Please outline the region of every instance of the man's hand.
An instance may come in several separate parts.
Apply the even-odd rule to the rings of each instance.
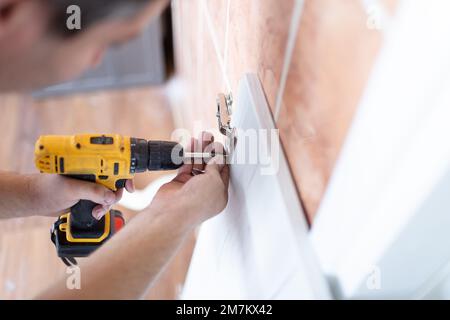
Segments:
[[[68,211],[68,209],[74,205],[80,200],[90,200],[99,204],[93,211],[93,215],[96,219],[100,219],[111,207],[121,199],[123,193],[123,189],[114,192],[102,186],[97,184],[64,177],[57,175],[36,174],[30,175],[24,175],[5,173],[0,173],[0,218],[9,218],[31,216],[57,216]],[[134,192],[134,187],[132,181],[127,181],[126,188],[129,192]]]
[[[150,207],[163,214],[174,205],[181,210],[173,210],[181,215],[179,218],[184,220],[195,226],[221,212],[226,206],[228,200],[229,168],[224,162],[223,157],[218,156],[210,160],[208,164],[187,164],[180,168],[177,177],[172,181],[162,186],[156,195]],[[205,151],[206,148],[209,152],[213,150],[218,154],[224,154],[223,147],[220,143],[213,143],[214,140],[212,135],[204,132],[201,136],[200,142],[194,139],[191,143],[191,151]]]
[[[31,193],[35,194],[35,199],[33,199],[37,208],[40,208],[38,215],[52,216],[56,216],[69,211],[67,210],[81,200],[88,200],[100,204],[93,209],[92,214],[99,221],[111,208],[111,206],[122,200],[123,188],[115,192],[103,186],[98,184],[65,177],[57,175],[51,175],[41,174],[29,176]],[[129,192],[134,192],[134,187],[132,180],[128,180],[125,186]]]

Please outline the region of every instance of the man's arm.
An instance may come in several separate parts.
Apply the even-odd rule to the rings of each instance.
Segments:
[[[64,278],[40,296],[41,299],[133,299],[140,298],[151,285],[173,256],[184,240],[200,223],[222,211],[226,206],[228,195],[229,167],[218,165],[213,161],[206,168],[206,173],[195,176],[191,175],[192,165],[183,167],[175,179],[161,188],[149,208],[132,220],[129,224],[89,258],[80,265],[81,273],[81,290],[68,290]]]
[[[122,190],[117,192],[113,192],[102,186],[97,184],[71,179],[56,175],[37,174],[25,175],[4,172],[0,172],[0,219],[35,216],[56,216],[62,213],[75,204],[81,199],[87,199],[99,204],[94,210],[93,215],[99,218],[115,203],[119,201],[122,195]],[[132,190],[133,187],[131,182],[127,182],[127,189]]]

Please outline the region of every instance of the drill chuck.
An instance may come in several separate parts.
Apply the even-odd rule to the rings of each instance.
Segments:
[[[183,165],[183,147],[179,144],[174,142],[158,141],[148,141],[148,148],[149,156],[148,169],[149,171],[172,170],[177,169]]]
[[[144,139],[131,138],[131,165],[130,169],[131,173],[138,173],[148,171],[146,170],[152,171],[173,170],[177,169],[183,165],[183,158],[184,154],[183,147],[179,144],[175,142],[161,141],[148,141]]]

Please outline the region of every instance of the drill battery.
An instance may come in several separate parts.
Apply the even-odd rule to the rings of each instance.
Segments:
[[[55,245],[58,255],[67,266],[76,264],[75,257],[87,257],[116,233],[125,225],[125,221],[121,212],[117,210],[110,210],[97,224],[87,229],[91,231],[91,237],[87,239],[85,230],[78,230],[74,225],[69,223],[70,217],[70,213],[61,215],[51,228],[51,240]]]

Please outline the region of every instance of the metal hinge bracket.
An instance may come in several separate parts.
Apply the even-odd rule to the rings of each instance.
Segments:
[[[227,94],[219,93],[217,99],[217,113],[218,127],[220,132],[226,137],[225,144],[225,149],[230,159],[235,148],[236,140],[236,130],[231,125],[231,118],[233,111],[233,99],[231,93]]]

